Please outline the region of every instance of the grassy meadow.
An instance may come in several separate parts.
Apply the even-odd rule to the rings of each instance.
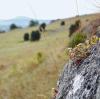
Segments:
[[[77,20],[77,16],[76,18],[65,19],[63,20],[67,23],[66,24],[65,26],[60,26],[60,24],[61,20],[56,21],[47,26],[46,30],[47,31],[43,33],[42,32],[40,41],[32,42],[29,41],[24,43],[23,38],[24,33],[29,32],[33,31],[31,30],[35,30],[39,27],[33,27],[29,28],[12,30],[12,31],[5,33],[0,34],[0,99],[49,99],[51,96],[51,89],[56,86],[56,83],[60,73],[65,63],[67,62],[68,58],[66,51],[66,47],[68,43],[69,39],[68,34],[68,29],[71,24]],[[87,24],[88,24],[88,22],[99,17],[100,15],[97,16],[96,14],[94,15],[89,15],[91,16],[85,15],[87,16],[83,16],[79,19],[82,21],[83,26]],[[39,53],[41,54],[41,58],[39,58]],[[90,21],[86,22],[86,20],[87,19]]]

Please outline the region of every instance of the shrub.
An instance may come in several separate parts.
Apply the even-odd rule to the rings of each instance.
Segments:
[[[65,21],[62,21],[61,24],[61,26],[64,26],[65,25]]]
[[[19,28],[14,24],[11,24],[10,29],[11,30]]]
[[[79,29],[81,25],[81,21],[79,20],[78,20],[74,23],[76,24],[72,24],[69,29],[69,36],[70,38],[73,34],[74,33]]]
[[[81,21],[80,20],[76,20],[75,24],[77,28],[79,28],[81,24]]]
[[[39,29],[41,32],[45,31],[46,27],[46,23],[42,23],[39,28]]]
[[[31,41],[36,41],[40,40],[41,36],[40,32],[38,31],[32,31],[31,36]]]
[[[81,33],[77,33],[75,34],[71,37],[71,38],[69,42],[69,47],[73,47],[72,48],[76,46],[77,44],[82,43],[87,39],[85,38],[87,38],[85,34]]]
[[[76,30],[76,25],[72,24],[69,29],[69,37],[73,36],[72,35]]]
[[[29,39],[29,35],[30,34],[26,33],[24,35],[24,41],[28,41]]]
[[[31,20],[29,24],[29,27],[36,26],[39,24],[38,21]]]

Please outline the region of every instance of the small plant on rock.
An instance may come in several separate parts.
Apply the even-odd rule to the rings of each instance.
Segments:
[[[99,43],[99,37],[98,37],[96,35],[92,36],[88,41],[87,39],[84,43],[80,43],[73,48],[68,48],[69,56],[70,59],[74,62],[75,62],[76,65],[78,65],[86,58],[91,54],[90,48],[95,44],[97,44],[98,41]]]
[[[74,34],[71,38],[69,43],[69,47],[73,47],[72,48],[79,44],[80,43],[81,43],[85,42],[86,38],[87,38],[85,34],[81,33],[78,33]]]

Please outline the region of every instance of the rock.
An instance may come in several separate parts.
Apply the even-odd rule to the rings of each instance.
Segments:
[[[59,79],[57,83],[58,92],[56,96],[56,99],[100,99],[100,41],[99,43],[95,45],[91,48],[91,52],[90,56],[89,56],[79,65],[77,65],[70,60],[69,61],[65,66],[62,73],[61,74]]]

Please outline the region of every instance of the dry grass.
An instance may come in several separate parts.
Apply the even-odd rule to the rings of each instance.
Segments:
[[[53,34],[53,35],[50,33],[48,31],[43,34],[42,35],[42,39],[38,42],[23,42],[23,34],[25,33],[24,30],[14,30],[9,33],[3,34],[0,35],[0,43],[1,41],[0,48],[0,97],[1,99],[7,97],[7,99],[48,99],[46,98],[51,96],[50,95],[51,88],[55,86],[59,70],[65,62],[64,58],[65,59],[66,59],[63,52],[63,49],[66,45],[67,39],[67,32],[64,31]],[[42,62],[38,61],[37,55],[40,51],[43,55],[42,60]],[[34,29],[30,28],[30,31]]]
[[[65,51],[65,48],[68,43],[69,39],[68,36],[68,28],[70,25],[69,20],[66,20],[67,24],[65,26],[61,27],[60,25],[60,21],[55,22],[50,25],[48,25],[47,30],[45,33],[42,33],[42,37],[40,41],[38,42],[23,42],[23,37],[24,33],[29,32],[38,28],[38,27],[33,28],[29,28],[18,30],[10,31],[9,33],[1,34],[0,35],[0,99],[6,99],[4,98],[11,99],[49,99],[51,94],[51,89],[56,86],[56,82],[58,78],[60,70],[62,69],[68,58],[67,59],[67,55]],[[41,52],[43,56],[42,62],[39,62],[37,58],[37,53],[38,53]]]

